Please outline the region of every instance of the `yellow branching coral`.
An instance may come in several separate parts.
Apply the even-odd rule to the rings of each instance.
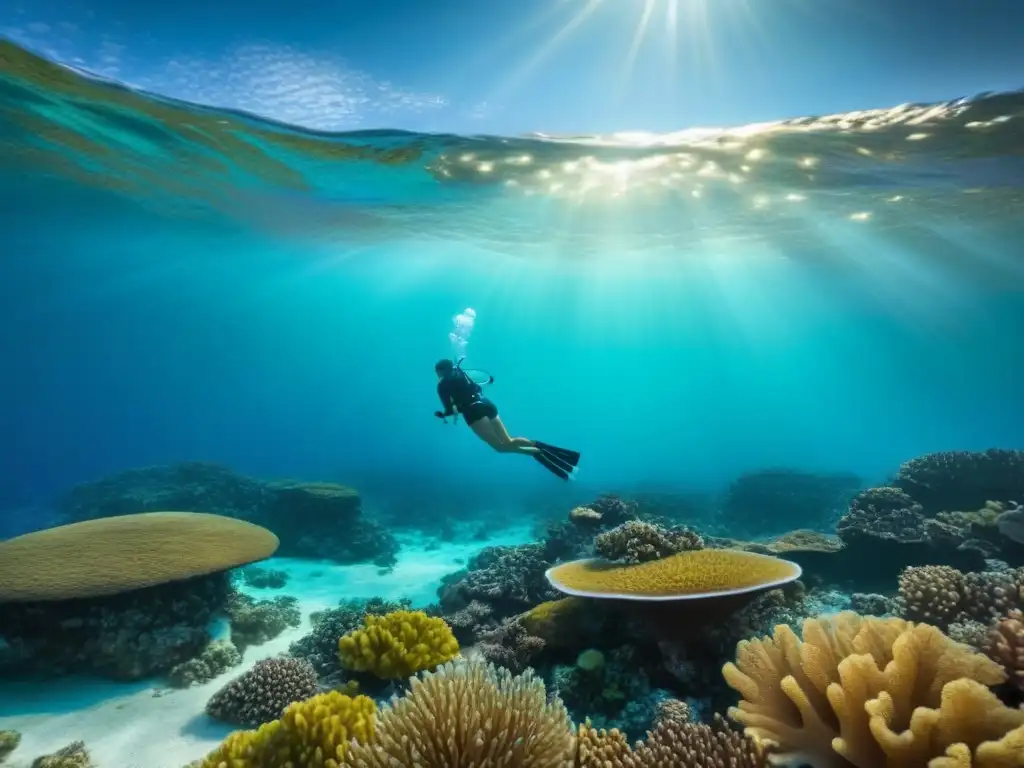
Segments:
[[[844,613],[830,619],[808,619],[803,626],[803,642],[786,624],[776,627],[773,637],[738,643],[736,664],[727,664],[723,670],[727,683],[743,695],[739,707],[730,710],[730,715],[745,726],[747,735],[774,746],[778,761],[807,762],[819,768],[949,768],[957,763],[929,765],[932,759],[966,754],[968,767],[1002,768],[1001,762],[980,762],[1014,747],[998,742],[1016,739],[1011,732],[1024,724],[1024,712],[1005,707],[984,687],[1004,682],[1006,675],[997,663],[948,638],[934,626]],[[969,762],[976,747],[976,761]]]
[[[568,713],[559,699],[548,700],[544,684],[529,670],[519,677],[489,664],[462,661],[446,664],[436,671],[413,679],[408,693],[382,709],[378,716],[373,743],[352,746],[346,759],[348,764],[357,768],[390,768],[394,766],[433,768],[490,768],[494,766],[514,766],[518,768],[572,768],[574,748],[573,731]]]
[[[334,691],[289,705],[280,719],[264,725],[255,731],[240,731],[232,733],[220,746],[199,764],[199,768],[286,768],[291,765],[306,768],[340,768],[353,739],[361,744],[372,739],[376,712],[376,703],[367,696],[352,697]]]
[[[459,646],[449,626],[442,619],[428,616],[421,611],[396,611],[383,615],[366,615],[363,626],[339,639],[339,658],[344,667],[357,671],[370,672],[383,679],[402,679],[452,660],[459,652]]]

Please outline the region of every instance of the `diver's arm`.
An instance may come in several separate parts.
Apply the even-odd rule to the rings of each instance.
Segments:
[[[450,395],[444,381],[438,383],[437,391],[443,407],[444,411],[435,411],[434,415],[438,418],[442,419],[453,416],[455,412]]]

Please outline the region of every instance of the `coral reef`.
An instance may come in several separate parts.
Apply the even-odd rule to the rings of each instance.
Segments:
[[[635,565],[609,567],[600,561],[574,561],[551,568],[546,576],[555,588],[568,594],[595,597],[624,597],[632,599],[676,599],[701,596],[732,594],[768,589],[797,579],[800,575],[799,567],[790,562],[769,556],[728,549],[705,549],[684,552],[661,559]]]
[[[308,699],[318,692],[317,674],[309,663],[299,659],[287,658],[268,658],[257,662],[254,667],[229,683],[212,696],[206,707],[207,713],[212,717],[223,722],[252,728],[280,719],[287,705]]]
[[[288,627],[298,627],[301,621],[301,615],[296,598],[289,596],[281,596],[268,600],[257,600],[241,593],[234,593],[227,607],[227,612],[230,619],[231,639],[240,652],[244,653],[249,646],[262,644],[276,637]]]
[[[280,570],[262,568],[253,566],[241,570],[240,575],[243,583],[250,587],[262,589],[280,589],[287,585],[288,577],[287,572]]]
[[[482,633],[493,630],[497,625],[493,617],[493,609],[488,605],[477,600],[472,600],[465,608],[443,616],[461,645],[469,645],[476,641]]]
[[[594,546],[596,554],[608,560],[635,564],[663,558],[681,552],[704,548],[704,542],[700,535],[687,528],[665,530],[660,526],[637,520],[631,520],[596,536]]]
[[[264,482],[235,473],[222,466],[193,462],[131,470],[76,487],[56,501],[58,512],[66,521],[75,522],[114,515],[128,515],[162,509],[197,509],[258,524],[272,530],[280,539],[280,554],[286,556],[329,559],[344,563],[371,561],[388,568],[394,564],[398,543],[388,529],[363,515],[360,496],[353,489],[330,483],[305,483],[293,481]]]
[[[650,727],[657,712],[657,700],[650,700],[651,684],[641,665],[637,652],[632,646],[623,646],[605,654],[593,650],[584,652],[573,666],[556,665],[550,673],[551,688],[562,701],[577,722],[588,718],[600,728],[613,722],[622,723],[621,731],[638,735]],[[633,711],[626,712],[634,704]]]
[[[21,735],[19,732],[12,730],[0,730],[0,763],[5,762],[6,758],[20,745]]]
[[[989,632],[988,626],[975,620],[965,618],[961,620],[950,623],[946,629],[946,634],[953,640],[968,646],[973,650],[980,651],[985,648]]]
[[[1006,673],[990,659],[948,639],[935,626],[861,616],[847,612],[830,619],[809,619],[804,622],[802,642],[788,625],[777,626],[773,637],[739,643],[736,663],[728,663],[722,671],[728,684],[740,693],[743,701],[729,712],[757,742],[770,743],[778,759],[824,766],[846,764],[862,768],[927,765],[929,758],[977,756],[979,766],[988,764],[982,759],[1010,752],[1017,728],[1024,738],[1024,712],[1007,708],[985,687],[1003,682]]]
[[[913,542],[926,540],[927,535],[924,529],[924,515],[921,506],[904,491],[893,487],[879,487],[863,490],[852,499],[848,509],[837,522],[837,533],[845,543],[855,543],[858,538],[890,539],[900,542]]]
[[[388,601],[377,598],[366,600],[341,600],[338,607],[311,614],[312,631],[290,645],[288,655],[304,659],[312,664],[323,684],[332,685],[338,684],[345,676],[338,654],[338,642],[339,638],[361,627],[367,615],[383,615],[394,611],[409,610],[411,606],[410,600]]]
[[[542,603],[519,615],[517,619],[529,634],[543,639],[547,645],[556,648],[575,648],[585,645],[588,638],[593,638],[601,634],[604,623],[608,617],[603,605],[581,598],[569,597],[558,600]]]
[[[846,474],[817,474],[783,468],[761,470],[744,474],[731,483],[722,502],[721,517],[728,521],[729,529],[748,537],[755,537],[778,534],[798,528],[830,529],[855,493],[863,486],[859,477]]]
[[[963,574],[963,609],[967,616],[986,624],[1008,615],[1009,611],[1021,604],[1021,595],[1020,574],[1009,570],[969,573]]]
[[[898,615],[903,614],[903,605],[900,600],[885,595],[873,593],[853,593],[850,598],[850,608],[854,611],[863,615],[871,615],[880,617]]]
[[[435,673],[426,673],[412,680],[410,692],[379,711],[372,740],[351,747],[346,761],[356,768],[389,768],[393,766],[447,766],[456,764],[463,768],[482,768],[499,763],[520,768],[572,768],[574,750],[572,726],[566,708],[556,699],[549,701],[543,683],[529,671],[517,676],[488,664],[473,662],[447,663]]]
[[[332,691],[288,705],[280,719],[263,725],[257,731],[239,731],[232,734],[199,764],[199,768],[279,768],[283,766],[301,766],[311,768],[339,768],[346,763],[347,753],[353,743],[366,743],[374,737],[376,703],[366,695],[353,697]]]
[[[85,744],[81,741],[75,741],[52,754],[37,758],[31,763],[31,768],[95,768]]]
[[[507,618],[544,601],[558,597],[544,578],[545,570],[552,564],[545,558],[543,544],[529,544],[509,547],[487,547],[469,561],[467,570],[446,576],[438,592],[440,604],[444,615],[459,611],[475,600],[490,606],[496,620]]]
[[[398,679],[410,677],[418,672],[431,669],[454,658],[459,653],[459,646],[450,628],[441,618],[429,617],[422,611],[395,611],[382,616],[366,615],[362,627],[347,634],[338,640],[339,656],[343,667],[361,672],[369,672],[381,679]]]
[[[0,635],[7,643],[2,669],[6,675],[15,676],[23,673],[50,677],[75,674],[96,675],[117,680],[135,680],[166,674],[174,667],[195,657],[210,642],[209,627],[212,619],[224,613],[231,593],[230,578],[225,572],[104,597],[46,602],[0,604]]]
[[[507,620],[493,630],[483,633],[480,637],[476,647],[477,652],[487,661],[516,673],[523,672],[546,647],[546,641],[540,637],[531,635],[518,616]]]
[[[1010,611],[1007,617],[996,624],[989,633],[982,646],[989,657],[1001,664],[1008,674],[1010,682],[1024,693],[1024,613],[1015,609]]]
[[[0,543],[0,603],[15,601],[51,601],[108,596],[218,572],[270,557],[277,550],[278,540],[270,531],[248,523],[221,516],[186,512],[155,512],[123,517],[113,517],[66,525],[26,534]]]
[[[893,481],[893,485],[903,490],[921,506],[925,514],[932,515],[942,511],[979,509],[989,501],[1005,502],[1024,498],[1024,451],[1016,450],[993,449],[981,452],[959,451],[930,453],[912,459],[901,465]]]
[[[187,688],[193,685],[208,682],[233,667],[239,665],[242,661],[242,655],[233,643],[227,640],[216,640],[211,643],[196,657],[173,667],[169,672],[167,676],[170,686],[178,688]]]
[[[624,734],[615,729],[609,731],[596,729],[588,722],[579,726],[576,768],[726,768],[766,768],[769,764],[765,755],[752,739],[730,728],[721,717],[716,716],[712,725],[691,722],[674,718],[662,719],[647,735],[646,740],[639,742],[631,749]]]
[[[899,577],[899,594],[903,601],[905,618],[917,621],[922,621],[944,626],[959,612],[964,591],[964,574],[953,567],[938,565],[912,566],[905,569]]]

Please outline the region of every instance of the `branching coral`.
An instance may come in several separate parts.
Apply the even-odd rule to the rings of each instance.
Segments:
[[[394,611],[383,616],[367,615],[364,620],[364,626],[340,638],[338,642],[340,660],[344,667],[361,672],[370,672],[383,680],[405,678],[449,661],[459,653],[459,645],[450,628],[442,619],[428,616],[421,611]]]
[[[558,699],[549,701],[543,683],[529,671],[514,677],[507,671],[483,663],[459,662],[446,664],[434,673],[426,673],[412,680],[409,692],[382,709],[378,716],[373,740],[368,744],[352,745],[347,761],[357,768],[389,768],[393,766],[417,766],[475,768],[504,765],[520,768],[570,768],[573,764],[573,733],[567,711]]]
[[[905,617],[912,620],[929,622],[945,626],[957,613],[963,596],[964,576],[959,570],[948,566],[934,565],[908,567],[899,575],[899,592],[904,604]]]
[[[736,664],[727,664],[723,670],[727,683],[744,697],[739,706],[730,710],[730,715],[745,726],[746,733],[760,742],[772,744],[782,761],[807,762],[819,768],[923,768],[947,751],[976,756],[975,768],[1002,765],[980,760],[1007,748],[990,744],[1024,725],[1024,711],[1008,709],[985,686],[1003,682],[1005,674],[998,664],[945,637],[936,627],[893,619],[881,619],[845,612],[831,619],[808,619],[803,626],[803,642],[787,625],[777,626],[773,637],[739,643]]]
[[[587,722],[579,727],[577,738],[577,768],[723,768],[766,768],[768,763],[763,752],[751,738],[730,728],[720,717],[716,717],[713,725],[691,722],[676,718],[660,720],[644,741],[638,742],[631,750],[624,735],[616,729],[609,731],[595,729]]]
[[[241,731],[233,733],[213,752],[199,764],[199,768],[281,768],[285,766],[301,766],[305,768],[341,768],[352,743],[364,743],[373,738],[376,704],[367,696],[352,697],[333,691],[289,705],[280,719],[264,725],[255,731]]]
[[[1024,693],[1024,613],[1017,609],[1010,611],[1009,616],[998,623],[990,632],[985,645],[985,651],[993,659],[1004,667],[1014,685]]]
[[[700,549],[704,546],[703,540],[697,533],[685,528],[667,530],[657,525],[637,520],[631,520],[597,536],[594,541],[595,550],[598,555],[608,560],[617,561],[633,564],[659,559],[679,552]]]
[[[460,610],[474,599],[491,606],[497,620],[506,618],[541,602],[557,597],[543,577],[550,564],[542,544],[528,544],[514,547],[487,547],[470,560],[468,569],[445,578],[439,591],[440,603],[446,615]]]
[[[218,720],[238,725],[253,727],[276,720],[290,703],[304,700],[314,695],[318,690],[316,673],[307,661],[290,658],[272,658],[258,661],[252,669],[229,683],[210,699],[206,708],[208,714]]]
[[[482,634],[476,648],[487,661],[516,673],[524,671],[532,661],[546,646],[545,640],[540,637],[532,635],[518,616],[506,621],[494,630]]]

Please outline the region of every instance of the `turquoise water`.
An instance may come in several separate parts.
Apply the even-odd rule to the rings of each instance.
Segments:
[[[1,112],[4,281],[0,287],[4,503],[11,508],[39,503],[58,489],[129,467],[189,459],[217,460],[251,474],[405,478],[446,493],[514,494],[558,485],[530,461],[490,453],[464,428],[436,422],[433,361],[449,354],[453,317],[469,306],[477,312],[466,362],[496,375],[491,393],[510,431],[583,451],[578,484],[603,487],[717,488],[742,472],[772,466],[855,472],[873,481],[922,451],[1020,445],[1022,438],[1019,338],[1022,321],[1020,95],[670,136],[521,138],[426,136],[395,132],[320,135],[89,82],[4,44]]]
[[[211,751],[233,728],[202,714],[213,693],[261,659],[326,640],[318,682],[328,687],[336,639],[312,615],[331,607],[341,627],[348,599],[412,600],[467,633],[458,640],[502,659],[516,639],[493,640],[494,627],[562,594],[545,570],[597,548],[597,524],[568,512],[584,502],[602,510],[604,534],[637,516],[698,528],[710,549],[749,545],[712,537],[756,538],[809,526],[830,534],[844,509],[849,523],[830,549],[770,550],[803,561],[806,585],[773,593],[744,614],[690,623],[705,635],[669,642],[596,609],[564,648],[549,638],[538,672],[569,704],[573,723],[591,716],[640,736],[665,697],[684,699],[705,719],[737,701],[719,673],[741,639],[844,608],[916,618],[916,603],[891,603],[904,564],[955,564],[962,603],[935,622],[951,635],[1002,617],[1024,582],[1022,533],[995,520],[1017,520],[1020,454],[933,458],[911,467],[900,486],[912,494],[847,506],[855,490],[884,484],[903,463],[929,452],[1024,448],[1021,335],[1024,324],[1024,92],[670,135],[493,137],[374,131],[328,135],[169,100],[90,79],[0,41],[0,539],[58,523],[172,506],[239,517],[272,529],[283,545],[267,564],[286,587],[227,582],[228,567],[266,558],[267,551],[231,553],[186,602],[182,574],[155,581],[133,549],[114,573],[167,591],[78,594],[57,566],[40,568],[50,604],[29,599],[38,585],[21,570],[0,586],[0,661],[8,678],[22,672],[19,653],[47,678],[0,682],[0,729],[21,731],[23,760],[84,737],[101,765],[176,768]],[[494,453],[464,426],[437,421],[436,360],[461,357],[496,380],[487,390],[511,433],[581,451],[578,477],[565,484],[527,458]],[[238,644],[250,610],[239,595],[261,600],[289,596],[295,621],[264,616],[268,637],[241,648],[245,659],[186,690],[169,690],[167,676],[226,632]],[[598,686],[576,654],[597,649],[609,659]],[[87,614],[125,645],[94,643]],[[469,598],[492,613],[466,621]],[[74,554],[108,551],[100,536]],[[851,592],[883,591],[858,605]],[[394,690],[375,680],[378,700]]]

